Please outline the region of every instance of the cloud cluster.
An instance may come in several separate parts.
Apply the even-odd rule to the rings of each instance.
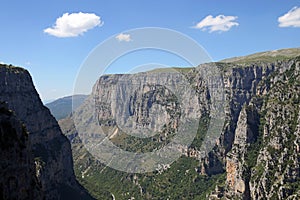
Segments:
[[[58,37],[75,37],[81,35],[89,30],[94,28],[103,24],[101,17],[93,13],[84,13],[81,12],[77,13],[64,13],[61,17],[57,18],[54,26],[44,29],[44,33]],[[238,16],[230,16],[220,15],[216,16],[208,15],[194,26],[195,29],[200,29],[204,31],[208,30],[210,32],[224,32],[228,31],[235,26],[239,26],[239,23],[237,22]],[[283,15],[278,18],[279,27],[300,27],[300,8],[295,7]],[[132,40],[130,35],[122,33],[116,36],[116,40],[128,42]]]
[[[300,27],[300,8],[296,7],[293,7],[289,12],[278,18],[279,26],[280,27]]]
[[[203,30],[204,31],[208,29],[209,29],[209,32],[213,32],[218,31],[222,32],[229,31],[233,26],[237,26],[240,24],[237,22],[236,21],[238,17],[236,16],[231,16],[219,15],[215,17],[211,16],[213,15],[208,15],[195,26],[194,27],[194,28]]]
[[[117,35],[115,38],[120,41],[124,41],[127,42],[131,41],[131,36],[129,34],[125,34],[121,33],[122,34]]]
[[[75,37],[81,35],[85,32],[97,26],[101,26],[103,23],[100,17],[93,13],[84,13],[80,12],[78,13],[70,13],[72,14],[66,13],[61,16],[61,17],[57,18],[55,25],[52,27],[44,29],[44,32],[57,37]]]

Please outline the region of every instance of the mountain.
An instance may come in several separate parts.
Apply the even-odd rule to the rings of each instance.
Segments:
[[[77,111],[73,116],[59,121],[63,132],[71,142],[75,166],[75,173],[80,182],[98,199],[245,199],[300,199],[300,156],[299,151],[300,139],[300,49],[285,49],[256,54],[203,65],[187,70],[178,70],[183,76],[177,76],[174,70],[155,70],[143,73],[119,75],[103,75],[95,84],[91,95]],[[87,141],[96,141],[105,138],[118,147],[130,152],[144,153],[164,147],[175,137],[174,133],[179,129],[184,118],[192,119],[199,118],[199,124],[194,140],[190,146],[178,146],[183,155],[170,165],[165,165],[153,172],[141,173],[131,173],[130,170],[138,165],[134,163],[129,163],[129,172],[119,171],[102,164],[97,158],[93,148],[88,145]],[[212,103],[216,97],[215,91],[209,89],[212,85],[217,88],[224,86],[224,97],[226,101],[224,126],[220,132],[213,128],[211,136],[218,135],[213,140],[213,148],[203,157],[202,144],[206,144],[205,136],[210,130],[210,121],[214,119],[212,114],[221,108]],[[186,87],[184,91],[175,97],[169,90],[177,91],[178,83],[186,80],[196,92],[194,98],[183,98],[181,102],[179,97],[190,94]],[[214,82],[210,78],[206,79],[208,68],[213,66],[217,67],[221,75],[221,82]],[[142,128],[156,132],[148,138],[131,136],[129,131],[142,130]],[[112,157],[112,166],[121,167]],[[124,162],[124,158],[116,157],[120,164]],[[110,150],[102,153],[111,156]],[[190,129],[186,129],[185,134],[189,133]],[[146,166],[152,163],[144,162]],[[120,105],[126,109],[121,110]]]
[[[42,101],[44,105],[52,102],[56,100],[57,99],[50,99],[48,100],[44,100]]]
[[[13,167],[20,165],[20,169],[24,164],[24,162],[28,162],[28,168],[32,167],[30,157],[32,156],[34,160],[36,178],[41,185],[41,189],[46,199],[92,199],[82,186],[76,180],[73,169],[73,163],[70,143],[67,138],[63,135],[57,122],[48,109],[42,103],[34,86],[30,75],[27,70],[9,65],[0,64],[0,102],[7,102],[7,109],[11,110],[20,121],[25,126],[28,133],[28,142],[22,141],[26,143],[22,148],[26,148],[21,152],[24,155],[17,154],[19,147],[11,145],[9,148],[14,148],[7,150],[15,153],[11,155],[11,160],[17,161],[12,167],[7,159],[3,162],[7,162],[6,169],[12,169],[6,172],[6,176],[12,177],[9,187],[14,188],[20,187],[13,177],[19,174],[20,183],[24,183],[26,176],[26,168],[24,168],[24,176],[22,171],[19,172],[15,171],[19,168]],[[7,135],[9,134],[12,136],[6,137],[7,140],[0,145],[12,144],[18,141],[11,141],[19,139],[11,134],[26,134],[20,132],[14,133],[14,131],[20,131],[20,126],[16,123],[10,124],[4,121],[6,125],[2,130],[2,134]],[[1,186],[8,183],[1,182]],[[36,185],[34,181],[32,181],[33,186]],[[22,190],[26,190],[27,185]],[[24,191],[25,196],[27,191]],[[9,199],[15,199],[11,197]]]
[[[66,117],[70,114],[71,114],[72,110],[74,110],[80,106],[87,97],[89,95],[72,95],[74,96],[69,96],[57,99],[57,100],[50,102],[52,103],[48,103],[44,106],[48,107],[52,115],[58,120],[62,119]]]

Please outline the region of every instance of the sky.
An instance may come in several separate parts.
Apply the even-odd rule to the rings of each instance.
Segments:
[[[228,0],[224,1],[218,0],[172,0],[154,1],[138,0],[122,1],[112,0],[108,1],[100,0],[67,0],[33,1],[1,0],[0,25],[1,29],[0,38],[0,62],[24,67],[31,73],[33,80],[42,100],[54,99],[73,94],[74,84],[83,64],[94,49],[109,39],[113,39],[123,44],[129,44],[136,40],[129,33],[131,29],[139,29],[145,27],[158,27],[173,30],[189,37],[203,47],[213,62],[231,57],[240,56],[263,51],[287,48],[300,47],[300,0]],[[106,73],[127,73],[137,66],[147,63],[158,63],[165,66],[188,66],[187,62],[177,56],[161,51],[148,50],[132,52],[114,61]]]

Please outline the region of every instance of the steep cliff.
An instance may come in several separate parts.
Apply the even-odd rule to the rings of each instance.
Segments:
[[[17,199],[21,200],[30,199],[38,199],[36,200],[44,199],[44,195],[42,190],[41,185],[36,176],[36,171],[35,162],[32,153],[31,145],[29,144],[28,135],[25,126],[21,124],[19,120],[14,116],[12,111],[9,111],[6,104],[0,102],[0,148],[1,152],[0,157],[1,157],[0,186],[0,199]]]
[[[182,116],[199,118],[199,127],[193,143],[188,147],[182,146],[182,157],[170,165],[164,166],[156,172],[138,175],[119,172],[103,165],[88,152],[79,137],[76,128],[71,119],[66,119],[59,123],[72,142],[76,173],[80,181],[94,194],[100,198],[114,196],[121,199],[132,198],[141,199],[157,199],[161,198],[182,199],[298,199],[299,193],[299,64],[300,49],[288,49],[261,53],[239,58],[230,59],[220,62],[203,65],[190,70],[181,70],[183,75],[196,92],[196,97],[190,99],[181,107],[178,115],[177,100],[168,94],[166,89],[160,87],[166,83],[171,85],[178,80],[175,74],[164,70],[163,72],[155,71],[130,75],[107,75],[100,77],[93,89],[93,93],[75,115],[75,124],[85,126],[90,132],[89,138],[98,138],[98,134],[94,132],[96,125],[102,127],[104,135],[117,146],[128,151],[139,152],[147,152],[167,144],[172,138]],[[207,81],[203,79],[201,68],[212,65],[217,66],[221,73],[223,85],[226,99],[225,112],[226,116],[223,130],[218,133],[219,137],[214,142],[214,147],[205,157],[201,157],[201,147],[211,119],[210,115],[212,110],[217,108],[211,103],[212,95],[208,87]],[[138,138],[123,133],[145,127],[157,131],[161,126],[167,129],[149,138]],[[117,83],[123,80],[134,85],[126,84],[122,87]],[[151,85],[137,83],[139,79]],[[117,109],[121,105],[126,105],[124,110]],[[167,95],[167,99],[160,98]],[[157,123],[153,124],[155,118]]]
[[[226,155],[226,162],[225,162],[227,177],[225,185],[222,188],[222,193],[217,186],[218,191],[209,197],[216,200],[216,194],[219,198],[230,199],[234,198],[241,199],[299,199],[299,164],[300,158],[298,150],[299,142],[299,97],[300,93],[299,74],[299,57],[284,61],[275,62],[269,76],[264,77],[257,86],[253,93],[249,102],[245,104],[238,116],[237,125],[234,131],[234,138],[232,143],[232,147]]]
[[[72,119],[66,119],[59,121],[63,131],[72,142],[76,174],[81,183],[98,199],[108,199],[113,196],[117,199],[155,199],[167,197],[171,199],[190,199],[199,197],[220,178],[219,174],[213,177],[207,177],[199,174],[200,148],[199,143],[203,142],[205,132],[204,127],[210,120],[208,116],[212,106],[208,99],[209,95],[207,85],[196,69],[192,69],[191,75],[179,73],[175,71],[161,73],[156,71],[136,74],[102,76],[93,88],[93,93],[79,109],[72,116],[76,124],[72,125]],[[93,144],[105,137],[109,138],[116,146],[129,152],[147,152],[162,148],[170,143],[179,127],[188,119],[194,120],[198,118],[202,119],[194,126],[186,126],[182,133],[187,135],[193,128],[195,133],[199,133],[197,138],[193,142],[191,147],[184,145],[177,145],[175,150],[185,155],[178,159],[172,164],[163,164],[152,172],[141,174],[128,173],[116,170],[106,166],[100,162],[86,149],[87,145],[83,145],[82,141],[92,140]],[[139,163],[133,162],[126,166],[124,171]],[[120,157],[115,165],[123,162],[127,157]],[[192,185],[187,192],[187,185],[197,181],[198,184]],[[80,138],[76,128],[82,129]],[[198,124],[202,124],[201,128],[197,130]],[[146,135],[134,135],[140,132]],[[149,161],[144,161],[145,166]],[[177,83],[187,83],[181,85]],[[102,131],[98,131],[100,126]]]
[[[71,149],[70,144],[66,137],[62,133],[56,121],[47,108],[43,106],[38,94],[36,91],[29,73],[25,70],[21,68],[5,65],[0,65],[0,100],[6,102],[7,102],[9,110],[13,110],[16,115],[26,127],[29,134],[29,140],[32,147],[34,157],[36,160],[37,173],[38,179],[41,183],[42,189],[44,191],[46,199],[59,199],[74,198],[76,199],[89,198],[89,196],[81,186],[77,182],[74,175]]]
[[[262,96],[263,100],[263,105],[261,111],[261,129],[259,133],[261,138],[259,149],[256,160],[254,160],[255,164],[250,170],[250,185],[251,197],[255,199],[300,199],[300,189],[299,185],[300,177],[300,169],[299,138],[300,134],[299,130],[300,120],[300,74],[300,58],[298,57],[289,63],[286,68],[282,68],[274,73],[272,77],[269,77],[258,92],[258,96]],[[261,92],[267,90],[266,85],[270,85],[269,91],[265,95]]]

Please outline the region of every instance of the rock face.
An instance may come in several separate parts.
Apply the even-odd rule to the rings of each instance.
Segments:
[[[233,194],[241,199],[244,198],[249,198],[249,179],[250,177],[246,175],[247,171],[246,172],[245,166],[247,161],[244,159],[247,155],[247,149],[249,145],[257,141],[258,134],[259,116],[257,112],[256,107],[252,106],[247,106],[245,105],[242,109],[238,118],[237,127],[235,131],[235,136],[233,146],[231,150],[226,157],[226,172],[227,174],[226,183],[231,190],[227,193]]]
[[[216,184],[216,189],[206,196],[207,199],[299,199],[300,189],[300,177],[299,172],[300,152],[300,125],[299,109],[300,103],[300,57],[300,49],[289,49],[262,53],[240,58],[231,59],[216,63],[211,63],[206,65],[216,65],[221,72],[223,85],[226,99],[224,128],[214,142],[214,147],[204,158],[200,156],[203,139],[202,133],[206,131],[210,119],[208,117],[212,110],[219,110],[210,102],[213,100],[211,92],[207,87],[208,83],[204,81],[201,66],[183,73],[186,79],[196,92],[196,98],[189,98],[180,109],[181,112],[177,115],[176,99],[168,95],[168,90],[162,87],[163,83],[169,83],[176,86],[176,75],[167,72],[161,73],[149,73],[134,75],[114,75],[102,76],[95,85],[92,93],[85,105],[79,109],[77,120],[87,119],[84,126],[94,131],[93,126],[86,126],[96,117],[97,125],[108,131],[106,136],[118,146],[127,150],[138,151],[151,150],[143,148],[155,140],[161,142],[170,140],[169,136],[178,127],[180,116],[200,118],[199,127],[196,138],[190,147],[182,146],[182,154],[189,159],[196,159],[198,166],[191,169],[199,173],[184,184],[191,186],[197,186],[197,181],[205,175],[208,179],[221,174],[226,175],[224,180]],[[118,129],[113,128],[119,124],[123,130],[145,128],[157,130],[165,124],[168,131],[159,133],[159,137],[143,142],[125,135]],[[75,153],[81,163],[78,170],[82,176],[87,176],[89,171],[93,171],[88,165],[84,166],[80,160],[87,157],[85,164],[91,162],[91,158],[81,145]],[[78,146],[81,142],[73,126],[66,126],[68,120],[61,123],[69,137]],[[136,179],[144,191],[148,191],[157,179],[142,184],[147,177],[141,177]],[[142,192],[140,198],[155,198],[152,193]],[[122,79],[131,83],[136,86],[121,85],[117,84]],[[139,78],[151,84],[143,86],[137,82]],[[168,178],[162,181],[162,188],[167,181],[171,187],[176,187],[168,182],[172,178]],[[161,174],[168,173],[169,166],[163,168]],[[195,196],[196,191],[192,191],[188,199]],[[123,104],[127,109],[117,109]],[[153,119],[157,119],[157,123],[153,123]],[[167,99],[160,98],[167,95]],[[187,193],[190,189],[184,188]],[[154,112],[150,110],[154,108]]]
[[[300,177],[300,156],[299,152],[300,120],[300,59],[297,58],[284,68],[278,71],[271,77],[267,80],[270,84],[270,88],[267,95],[263,95],[264,103],[261,112],[261,135],[262,139],[255,166],[251,168],[251,173],[250,185],[251,197],[257,199],[300,199],[300,193],[299,183]]]
[[[182,134],[183,141],[174,137],[174,141],[168,148],[174,149],[180,157],[180,152],[185,150],[187,146],[185,144],[193,134],[196,134],[198,123],[197,119],[203,117],[208,109],[209,103],[206,96],[207,92],[197,92],[197,90],[206,91],[206,86],[200,76],[192,77],[199,80],[198,85],[191,85],[190,80],[182,74],[174,70],[169,72],[147,72],[135,74],[102,76],[94,86],[92,94],[87,100],[82,107],[74,113],[73,118],[82,140],[93,154],[102,155],[97,152],[99,148],[94,148],[94,144],[103,144],[102,147],[108,149],[102,149],[108,156],[114,150],[106,140],[101,143],[107,135],[114,140],[125,141],[119,138],[124,136],[138,141],[128,147],[128,150],[134,150],[133,145],[136,150],[145,152],[155,148],[160,149],[170,141],[175,133]],[[126,159],[132,159],[119,154],[114,156],[114,160],[109,156],[102,159],[109,161],[111,165],[119,169],[130,171],[139,168],[141,159],[136,159],[128,165]],[[163,161],[163,153],[170,150],[165,149],[158,153],[158,157],[150,161],[155,164],[144,164],[145,168],[138,169],[142,171],[151,171],[160,165],[168,163]],[[147,149],[138,144],[150,139],[157,141],[149,145]],[[110,129],[110,131],[101,131],[100,127]],[[173,155],[168,154],[168,160],[171,160]],[[123,169],[123,165],[128,168]],[[186,134],[189,130],[190,134]]]
[[[129,75],[112,75],[101,77],[96,84],[92,94],[95,101],[95,110],[100,125],[118,125],[124,132],[144,133],[146,138],[150,136],[145,133],[152,134],[163,129],[163,125],[167,125],[166,127],[176,130],[181,118],[196,118],[201,116],[203,110],[208,109],[208,102],[204,100],[201,112],[199,104],[201,99],[205,99],[205,92],[198,96],[186,78],[180,73],[172,71],[168,73],[144,73]],[[142,137],[144,135],[136,135]],[[203,90],[206,88],[203,85]]]
[[[0,199],[18,199],[22,200],[29,199],[44,199],[43,192],[41,188],[41,185],[36,176],[35,162],[33,157],[31,153],[32,149],[28,139],[28,134],[24,125],[22,125],[18,119],[14,116],[12,111],[9,111],[7,107],[4,103],[0,103],[0,148],[1,152],[0,155],[1,159],[0,184]]]
[[[62,133],[56,121],[47,108],[43,106],[38,94],[35,89],[30,76],[28,72],[24,69],[5,65],[0,65],[0,100],[6,102],[7,102],[9,109],[14,111],[16,115],[26,127],[29,134],[29,140],[32,147],[34,158],[36,159],[37,173],[38,179],[41,183],[46,199],[64,199],[73,197],[77,199],[88,198],[90,197],[77,182],[74,175],[73,168],[73,164],[70,144],[66,137]]]
[[[231,148],[226,155],[226,161],[225,163],[227,176],[226,180],[225,189],[221,192],[217,192],[209,197],[214,200],[217,193],[220,198],[227,199],[299,199],[299,194],[300,190],[299,185],[300,176],[299,171],[300,158],[299,149],[299,127],[300,79],[299,75],[300,71],[300,59],[297,57],[285,62],[276,62],[270,70],[271,74],[259,80],[259,84],[255,88],[250,96],[249,102],[244,102],[244,106],[238,116],[237,124],[234,130],[234,137]]]

